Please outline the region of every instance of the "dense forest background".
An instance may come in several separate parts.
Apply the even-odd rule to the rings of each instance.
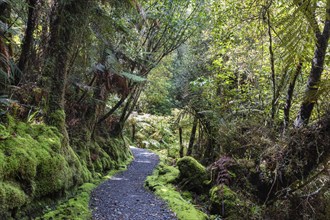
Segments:
[[[181,180],[178,187],[194,193],[194,201],[200,204],[209,203],[204,211],[229,219],[237,219],[237,209],[243,219],[327,219],[330,215],[329,167],[330,141],[329,93],[330,87],[328,40],[330,36],[330,0],[248,0],[244,1],[166,0],[75,0],[48,1],[32,0],[0,0],[0,218],[22,218],[26,216],[37,216],[45,205],[72,194],[77,187],[123,165],[131,156],[128,145],[133,144],[146,148],[167,149],[168,164],[174,165],[177,157],[191,156],[206,167],[212,178],[207,184],[191,177]]]

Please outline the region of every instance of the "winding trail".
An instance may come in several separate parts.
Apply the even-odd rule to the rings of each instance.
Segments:
[[[92,210],[93,219],[96,220],[171,220],[176,219],[175,214],[170,211],[164,201],[159,199],[149,191],[144,188],[144,182],[147,176],[152,174],[155,167],[159,162],[159,157],[153,153],[144,149],[139,149],[131,146],[131,149],[135,159],[128,167],[126,171],[117,174],[97,187],[93,192],[90,202],[90,206]]]

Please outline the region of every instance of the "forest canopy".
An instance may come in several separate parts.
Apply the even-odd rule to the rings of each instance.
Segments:
[[[241,201],[237,203],[240,208],[262,207],[254,213],[245,210],[247,218],[256,219],[274,215],[279,219],[308,218],[325,219],[330,215],[329,177],[330,131],[330,76],[329,72],[330,0],[223,0],[219,1],[209,0],[68,0],[58,1],[24,0],[0,0],[0,183],[5,190],[0,191],[0,214],[0,218],[18,218],[37,208],[27,206],[28,201],[36,201],[55,196],[59,197],[109,170],[119,166],[131,156],[127,143],[148,147],[165,148],[176,153],[166,156],[178,158],[192,157],[215,173],[208,186],[191,187],[196,194],[208,192],[211,201],[215,194],[226,201],[225,191]],[[224,213],[216,209],[218,200],[213,202],[209,211],[223,217],[234,216],[234,212]],[[301,213],[293,213],[298,207],[304,207]],[[64,166],[63,172],[56,173],[60,166]],[[57,159],[45,160],[55,154]],[[47,179],[47,172],[55,174]],[[145,129],[143,123],[154,129]],[[62,179],[57,184],[52,179]],[[226,210],[233,208],[226,203]],[[17,161],[27,164],[21,166]]]

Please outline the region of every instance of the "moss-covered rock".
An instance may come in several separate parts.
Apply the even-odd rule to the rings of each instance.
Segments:
[[[210,208],[211,214],[222,215],[220,216],[229,220],[252,219],[262,219],[262,212],[260,207],[244,197],[238,193],[234,191],[224,184],[212,187],[209,193],[210,195]]]
[[[110,170],[118,168],[131,157],[130,149],[125,145],[121,139],[111,139],[106,136],[103,138],[95,136],[95,140],[91,140],[90,135],[86,136],[88,129],[81,129],[84,133],[70,134],[72,138],[70,145],[58,129],[41,123],[26,123],[15,120],[12,116],[7,116],[5,124],[0,126],[0,182],[1,186],[0,199],[0,219],[5,219],[16,218],[23,219],[24,216],[34,215],[39,212],[48,204],[54,204],[60,197],[63,198],[72,194],[75,190],[79,186],[95,177],[101,176]],[[58,116],[62,119],[63,115],[58,112]]]
[[[189,190],[200,192],[204,191],[204,189],[208,182],[209,177],[205,167],[192,157],[188,156],[185,156],[177,161],[177,165],[179,169],[180,173],[179,177],[178,179],[182,188]]]
[[[211,212],[214,214],[220,214],[224,217],[227,217],[233,213],[237,212],[240,205],[240,201],[238,198],[237,194],[228,187],[225,185],[222,185],[218,186],[214,186],[210,191]]]
[[[0,182],[0,219],[5,219],[8,217],[3,211],[3,210],[7,210],[10,212],[22,206],[27,203],[28,199],[28,198],[24,192],[20,187],[18,184],[11,182]]]
[[[164,185],[175,182],[179,175],[179,170],[174,167],[166,165],[162,161],[158,166],[156,170],[154,171],[154,175],[147,177],[147,179],[145,183],[148,188],[152,190],[156,188],[155,187],[160,185]]]
[[[206,214],[195,208],[193,204],[189,201],[184,199],[171,183],[175,181],[175,180],[179,175],[179,170],[173,167],[163,164],[165,163],[160,163],[156,170],[154,171],[152,176],[147,177],[145,184],[150,190],[154,191],[155,194],[165,200],[168,204],[172,211],[176,213],[178,220],[204,220],[208,219]]]
[[[0,140],[0,183],[4,186],[0,198],[1,202],[0,211],[5,219],[21,215],[12,212],[11,209],[17,208],[21,207],[26,200],[32,201],[63,194],[67,190],[79,185],[91,178],[90,172],[81,164],[79,159],[70,146],[63,146],[61,141],[62,137],[56,128],[47,126],[44,124],[30,124],[16,121],[9,116],[8,119],[8,124],[5,130],[9,135],[6,139]],[[27,204],[24,209],[28,209],[31,204]],[[14,195],[12,199],[8,199],[10,195]]]

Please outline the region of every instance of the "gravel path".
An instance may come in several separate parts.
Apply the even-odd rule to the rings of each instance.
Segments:
[[[144,181],[148,175],[150,175],[155,167],[159,162],[158,156],[146,150],[131,147],[131,149],[135,158],[126,171],[117,174],[109,180],[104,182],[93,191],[90,203],[90,206],[93,211],[93,219],[96,220],[171,220],[176,219],[175,215],[167,208],[166,204],[149,191],[144,188]]]

